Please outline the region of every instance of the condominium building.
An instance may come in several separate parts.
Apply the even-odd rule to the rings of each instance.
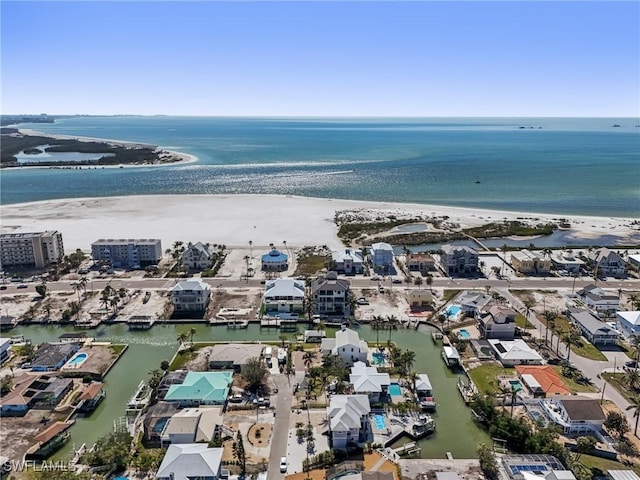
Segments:
[[[0,268],[7,267],[17,267],[43,269],[52,263],[58,263],[64,256],[64,247],[61,233],[57,231],[44,231],[46,232],[28,233],[9,233],[0,235]]]
[[[158,239],[99,239],[91,244],[92,256],[95,261],[105,261],[116,267],[141,267],[158,264],[162,257],[162,252],[161,241]]]

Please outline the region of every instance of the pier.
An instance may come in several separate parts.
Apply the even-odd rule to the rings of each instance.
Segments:
[[[127,322],[129,330],[145,330],[149,329],[153,326],[156,321],[154,317],[150,316],[131,316]]]
[[[402,457],[403,456],[419,455],[421,451],[421,447],[419,447],[415,441],[413,441],[393,450],[395,454]]]

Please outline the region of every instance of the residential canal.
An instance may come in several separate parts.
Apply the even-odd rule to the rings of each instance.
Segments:
[[[96,341],[106,341],[129,344],[129,347],[105,378],[106,398],[91,416],[77,419],[71,430],[72,440],[55,455],[56,459],[64,458],[70,454],[74,446],[78,447],[84,443],[90,445],[103,435],[113,429],[114,423],[125,414],[126,404],[142,379],[147,379],[151,370],[158,368],[162,360],[170,360],[178,349],[177,337],[180,332],[195,328],[194,341],[278,341],[279,331],[275,329],[262,329],[256,324],[252,324],[246,329],[229,329],[225,326],[210,327],[202,324],[158,325],[147,331],[129,331],[126,325],[118,324],[87,331],[87,335],[95,337]],[[435,434],[419,442],[423,458],[445,458],[446,452],[450,452],[457,458],[473,458],[478,443],[490,441],[488,436],[478,429],[471,419],[470,411],[463,402],[456,388],[458,375],[449,371],[440,356],[440,348],[434,345],[430,337],[431,327],[422,326],[419,331],[400,329],[392,333],[392,338],[401,348],[413,350],[416,354],[415,370],[429,375],[433,386],[438,408],[434,416],[438,428]],[[9,335],[23,335],[37,344],[47,341],[56,341],[61,334],[75,331],[73,327],[29,326],[14,328]],[[377,333],[364,325],[357,328],[362,338],[375,343]],[[380,342],[388,338],[388,331],[380,331]],[[333,331],[329,330],[328,334],[332,337]]]

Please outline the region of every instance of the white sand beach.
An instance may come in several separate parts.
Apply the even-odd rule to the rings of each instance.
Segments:
[[[49,229],[62,231],[66,251],[78,249],[89,250],[92,242],[100,238],[160,238],[165,249],[175,241],[205,241],[233,246],[246,246],[250,240],[256,245],[282,244],[283,239],[290,246],[319,245],[340,246],[334,219],[336,211],[350,211],[349,216],[372,218],[394,215],[399,218],[411,218],[417,215],[449,217],[448,221],[466,227],[482,225],[493,221],[527,219],[533,223],[557,222],[562,217],[572,225],[567,235],[583,238],[611,235],[618,236],[620,245],[633,234],[638,235],[640,226],[631,224],[635,219],[614,217],[565,216],[558,215],[508,212],[429,205],[357,201],[271,195],[149,195],[55,200],[0,206],[1,229],[2,233],[36,231]]]

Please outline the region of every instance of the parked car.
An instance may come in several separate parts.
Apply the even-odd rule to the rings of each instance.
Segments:
[[[285,457],[281,457],[280,462],[280,472],[282,473],[286,473],[287,469],[287,458]]]
[[[371,280],[374,281],[379,281],[380,279],[380,277],[378,276],[375,276],[371,277]]]
[[[367,299],[363,297],[357,299],[356,303],[360,305],[368,305],[369,303]]]
[[[28,285],[24,284],[18,284],[16,288],[20,289],[24,289],[28,288]]]
[[[401,284],[402,282],[402,280],[398,279],[393,279],[392,282],[394,284]]]
[[[628,361],[625,363],[625,367],[630,368],[638,368],[638,362],[636,361]]]
[[[6,290],[8,287],[5,285],[0,285],[0,290]]]
[[[235,394],[231,396],[232,397],[228,400],[232,403],[241,403],[243,400],[243,396],[240,394]]]

